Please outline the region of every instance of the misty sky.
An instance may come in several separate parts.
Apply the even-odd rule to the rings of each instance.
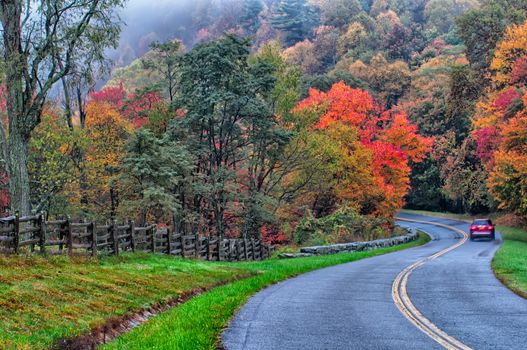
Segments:
[[[193,0],[129,0],[122,12],[121,16],[126,24],[122,29],[120,45],[119,49],[111,54],[119,66],[130,63],[131,60],[145,53],[152,41],[163,41],[177,37],[187,38],[190,33],[187,33],[192,23]]]
[[[143,55],[149,48],[149,44],[154,41],[164,41],[176,38],[181,39],[186,47],[191,47],[195,42],[196,31],[202,28],[202,23],[195,23],[196,19],[205,20],[214,15],[210,11],[214,11],[231,1],[239,2],[241,0],[129,0],[120,15],[126,24],[122,29],[121,39],[119,48],[110,55],[118,67],[128,64],[134,59]],[[272,0],[264,0],[265,3]]]

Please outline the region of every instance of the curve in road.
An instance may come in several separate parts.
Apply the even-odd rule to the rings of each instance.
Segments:
[[[511,292],[496,280],[490,268],[490,262],[501,241],[489,242],[478,241],[465,243],[463,234],[468,228],[468,223],[409,214],[402,214],[403,219],[432,222],[402,222],[400,224],[421,229],[430,234],[434,240],[423,246],[311,272],[264,289],[249,300],[235,316],[222,336],[223,344],[227,350],[248,349],[424,349],[525,349],[527,342],[527,301]],[[429,322],[426,328],[443,341],[439,342],[406,318],[394,301],[394,287],[400,296],[403,281],[406,295],[416,312]],[[418,265],[408,274],[404,273],[413,265]]]
[[[426,258],[417,261],[406,268],[398,274],[392,285],[392,297],[396,305],[406,318],[427,335],[445,348],[451,350],[471,350],[471,348],[455,339],[440,329],[423,315],[420,311],[416,309],[407,292],[407,286],[409,277],[413,271],[419,268],[429,261],[431,261],[457,248],[466,243],[468,236],[464,231],[444,224],[434,223],[435,226],[443,227],[459,233],[463,236],[462,240]],[[429,224],[430,222],[412,219],[401,219],[398,221]]]

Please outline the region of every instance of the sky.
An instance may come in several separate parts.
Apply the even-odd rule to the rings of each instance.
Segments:
[[[135,58],[142,56],[148,49],[151,42],[156,41],[163,41],[177,37],[181,37],[185,40],[189,40],[190,36],[190,27],[192,27],[192,14],[196,0],[130,0],[126,3],[126,7],[122,10],[121,17],[125,24],[122,28],[120,43],[119,48],[111,53],[112,58],[114,59],[117,66],[125,65],[131,62]]]

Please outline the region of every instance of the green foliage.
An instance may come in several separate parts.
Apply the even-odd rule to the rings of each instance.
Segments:
[[[262,0],[246,0],[244,3],[245,8],[244,9],[244,13],[241,19],[242,26],[246,31],[247,33],[251,35],[257,32],[261,24],[259,17],[260,13],[264,8]]]
[[[473,115],[476,101],[479,96],[481,87],[478,83],[478,80],[468,66],[453,66],[450,76],[449,87],[449,95],[447,100],[446,121],[446,130],[451,130],[455,131],[458,142],[467,137],[470,125],[470,117]]]
[[[251,61],[254,65],[258,59],[268,64],[274,68],[276,83],[269,97],[271,105],[275,113],[286,120],[288,119],[291,112],[300,98],[300,91],[302,75],[302,71],[296,66],[287,63],[281,54],[281,49],[278,43],[270,43],[263,46],[255,57],[251,58]]]
[[[437,163],[429,157],[423,163],[416,164],[412,167],[411,182],[411,189],[406,199],[408,207],[423,210],[446,210],[446,198],[442,191],[442,181]]]
[[[49,94],[56,83],[75,73],[75,67],[82,66],[84,71],[91,71],[93,62],[102,63],[106,49],[117,46],[120,30],[120,21],[117,15],[117,9],[123,6],[124,0],[112,0],[90,1],[78,0],[70,1],[58,0],[51,2],[43,2],[39,3],[14,1],[2,4],[0,8],[0,20],[4,36],[2,48],[4,53],[0,63],[5,72],[3,87],[7,101],[6,105],[7,123],[0,123],[0,148],[5,162],[10,188],[11,208],[25,214],[29,214],[31,207],[30,181],[28,167],[29,143],[35,129],[39,125]]]
[[[370,240],[385,237],[386,233],[383,225],[387,224],[383,219],[367,217],[359,214],[356,210],[350,207],[343,205],[329,215],[319,218],[315,218],[312,213],[308,210],[298,225],[294,232],[294,242],[300,245],[312,245],[332,243],[342,243],[351,242],[357,240]]]
[[[185,112],[185,118],[174,120],[171,133],[174,139],[184,143],[197,160],[192,176],[198,179],[196,187],[184,194],[186,201],[181,205],[199,216],[199,222],[210,223],[200,229],[222,236],[228,232],[240,233],[246,236],[259,234],[257,228],[267,219],[271,194],[280,184],[280,180],[284,175],[279,168],[281,155],[290,138],[289,133],[281,128],[273,109],[284,110],[296,95],[298,82],[297,73],[286,66],[280,58],[273,54],[271,49],[261,57],[249,58],[249,41],[229,34],[220,40],[201,44],[182,57],[180,66],[181,82],[178,86],[178,96],[175,106]]]
[[[183,50],[181,42],[177,41],[168,41],[164,43],[153,43],[151,46],[152,50],[152,54],[142,60],[143,66],[147,69],[157,72],[162,78],[161,80],[162,86],[166,92],[171,104],[174,100],[176,92],[176,86],[178,78],[178,72],[177,68],[179,60]]]
[[[72,157],[74,151],[83,146],[82,133],[73,133],[68,127],[65,120],[56,115],[54,111],[49,110],[44,113],[40,125],[36,128],[30,143],[29,171],[31,188],[31,197],[33,201],[33,209],[49,211],[53,214],[71,213],[72,211],[68,204],[67,194],[63,192],[66,187],[77,180],[78,173]]]
[[[452,132],[436,143],[433,156],[439,166],[441,176],[443,183],[443,190],[446,196],[453,202],[455,210],[460,212],[469,213],[488,212],[492,210],[495,206],[493,199],[487,190],[486,180],[488,175],[476,153],[475,144],[474,140],[469,137],[465,139],[461,145],[455,147],[455,137]]]
[[[336,27],[342,27],[348,24],[350,20],[364,10],[359,0],[320,0],[318,4],[321,10],[321,14],[323,22],[327,25],[330,25]]]
[[[315,8],[310,5],[304,0],[279,0],[270,21],[273,27],[278,30],[283,31],[285,34],[284,43],[289,46],[297,42],[301,41],[305,38],[310,36],[311,29],[317,25],[319,20],[319,16]]]
[[[347,85],[354,88],[366,89],[366,83],[360,80],[356,77],[350,73],[346,71],[337,70],[326,74],[310,76],[304,76],[302,83],[302,92],[301,97],[306,98],[309,93],[309,89],[312,88],[325,92],[329,91],[332,86],[338,82],[343,81]]]
[[[170,214],[181,215],[181,204],[178,198],[178,189],[189,185],[193,164],[193,157],[184,147],[170,140],[166,137],[156,138],[154,134],[147,129],[140,129],[130,139],[125,147],[126,152],[121,162],[120,173],[117,183],[121,188],[123,217],[141,217],[141,223],[145,223],[147,216],[156,218],[156,222],[160,222],[162,218]]]
[[[152,70],[146,67],[143,62],[150,59],[154,56],[153,52],[148,52],[141,58],[134,60],[127,66],[118,68],[112,71],[111,79],[107,82],[106,86],[118,86],[121,82],[128,91],[133,91],[154,85],[163,79],[162,74],[158,71]]]

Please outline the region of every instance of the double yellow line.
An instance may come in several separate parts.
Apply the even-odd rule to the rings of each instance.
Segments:
[[[439,328],[424,316],[420,312],[411,301],[407,292],[407,285],[409,277],[413,271],[422,266],[426,263],[435,259],[461,246],[467,241],[468,237],[467,233],[454,227],[433,222],[409,219],[398,218],[396,220],[434,225],[441,227],[460,233],[463,237],[459,242],[426,258],[421,259],[407,267],[398,274],[392,285],[392,297],[396,305],[406,318],[427,335],[445,348],[452,350],[472,350],[471,348],[455,339]]]

